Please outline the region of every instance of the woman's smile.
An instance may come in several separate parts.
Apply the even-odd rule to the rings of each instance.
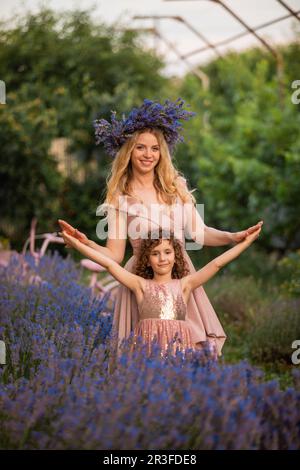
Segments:
[[[149,166],[154,162],[151,160],[140,160],[140,162],[144,165]]]

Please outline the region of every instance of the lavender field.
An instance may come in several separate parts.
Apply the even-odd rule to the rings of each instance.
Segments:
[[[0,449],[272,449],[300,449],[300,370],[295,367],[293,374],[294,386],[282,390],[277,381],[265,381],[263,372],[244,361],[236,364],[226,364],[226,356],[217,364],[208,360],[205,354],[192,352],[162,359],[158,349],[146,360],[142,345],[133,356],[128,356],[126,344],[117,368],[112,372],[108,367],[111,350],[109,339],[113,318],[107,307],[107,300],[94,299],[89,289],[81,284],[81,273],[74,261],[55,254],[43,257],[38,267],[30,256],[25,257],[28,265],[26,270],[18,258],[13,258],[7,268],[0,268],[0,308],[1,322],[0,339],[5,340],[7,351],[6,364],[1,366],[0,379]]]

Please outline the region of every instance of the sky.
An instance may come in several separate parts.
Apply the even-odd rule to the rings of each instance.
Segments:
[[[212,43],[226,39],[245,30],[221,5],[209,0],[184,0],[180,1],[146,0],[63,0],[0,0],[0,18],[5,21],[12,20],[17,14],[21,14],[27,11],[38,12],[41,5],[45,5],[59,12],[75,9],[90,9],[96,22],[111,24],[118,23],[120,28],[139,29],[156,28],[160,35],[160,39],[149,32],[144,31],[142,36],[144,44],[148,47],[152,47],[166,60],[165,74],[181,76],[188,70],[205,63],[217,55],[214,51],[206,51],[192,54],[184,60],[180,59],[178,55],[186,55],[206,45],[188,26],[195,29],[201,33]],[[287,10],[276,0],[222,0],[225,4],[237,13],[251,27],[255,27],[264,23],[288,14]],[[291,41],[294,37],[293,24],[300,31],[300,22],[290,18],[262,29],[257,33],[273,46]],[[229,49],[241,50],[261,43],[253,35],[248,34],[228,45],[219,47],[218,52],[222,54]],[[151,16],[180,16],[185,22],[180,22],[170,18],[150,19],[133,19],[136,15]],[[300,0],[283,0],[287,5],[296,11],[300,10]]]

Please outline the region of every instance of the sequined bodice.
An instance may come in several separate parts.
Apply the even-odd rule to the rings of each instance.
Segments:
[[[139,319],[153,318],[173,320],[185,320],[186,314],[186,305],[183,299],[180,279],[174,279],[167,283],[161,284],[149,279],[146,282],[146,286],[143,301],[139,308]]]

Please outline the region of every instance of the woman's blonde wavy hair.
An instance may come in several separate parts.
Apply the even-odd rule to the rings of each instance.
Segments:
[[[188,188],[184,176],[174,167],[169,150],[168,146],[162,132],[157,129],[150,129],[146,128],[136,132],[130,137],[125,142],[117,154],[112,163],[110,172],[106,180],[107,185],[106,196],[104,204],[115,205],[117,195],[125,195],[132,196],[131,189],[132,172],[131,159],[131,154],[139,135],[146,132],[150,132],[157,138],[160,148],[160,158],[154,170],[154,186],[160,199],[168,205],[174,204],[178,195],[184,203],[191,202],[195,203],[196,201],[192,193]]]

